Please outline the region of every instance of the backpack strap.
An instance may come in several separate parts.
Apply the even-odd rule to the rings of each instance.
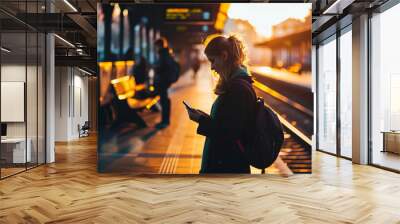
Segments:
[[[240,83],[240,85],[244,86],[250,91],[253,96],[255,102],[257,100],[257,96],[254,89],[253,88],[252,84],[248,81],[243,78],[239,77],[232,80],[232,82],[236,83]]]
[[[242,86],[243,86],[250,92],[253,97],[254,101],[254,107],[256,104],[257,97],[255,92],[253,88],[251,83],[243,78],[239,77],[232,80],[232,83],[237,83]],[[241,139],[238,139],[235,141],[238,146],[239,150],[243,153],[245,152],[245,148],[243,144]],[[249,129],[249,127],[246,128]]]

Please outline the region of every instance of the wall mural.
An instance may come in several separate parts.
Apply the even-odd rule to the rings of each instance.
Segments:
[[[98,172],[117,172],[163,174],[262,173],[288,175],[296,173],[311,173],[311,136],[313,132],[313,96],[311,90],[311,4],[289,4],[255,3],[169,4],[102,4],[98,3],[98,66],[100,75],[99,94],[99,109]],[[257,100],[258,95],[265,101]]]

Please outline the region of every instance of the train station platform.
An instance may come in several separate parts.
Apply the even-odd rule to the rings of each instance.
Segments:
[[[290,72],[282,69],[278,69],[272,68],[268,66],[251,66],[250,69],[252,73],[256,73],[262,76],[266,77],[280,81],[292,84],[302,88],[311,89],[312,82],[312,78],[311,73],[307,73],[301,74]]]
[[[106,172],[120,172],[170,174],[198,174],[200,170],[203,146],[206,137],[196,134],[197,124],[189,119],[185,108],[182,102],[184,100],[194,107],[209,113],[213,102],[216,96],[213,92],[214,79],[211,74],[211,70],[208,64],[202,64],[195,80],[193,78],[193,70],[186,71],[176,83],[172,85],[170,89],[171,109],[171,123],[166,129],[156,129],[155,126],[161,119],[161,113],[153,112],[147,110],[139,113],[148,124],[149,128],[138,129],[132,125],[127,125],[118,129],[116,134],[106,139],[101,145],[99,152],[99,160],[102,165],[98,170]],[[295,143],[290,143],[290,134],[285,134],[285,142],[280,156],[271,167],[266,170],[266,173],[288,176],[294,173],[283,159],[286,156],[290,160],[297,156],[303,156],[299,145]],[[311,171],[311,156],[305,158],[310,173]],[[261,173],[261,170],[252,167],[252,173]],[[301,170],[304,164],[297,164]]]

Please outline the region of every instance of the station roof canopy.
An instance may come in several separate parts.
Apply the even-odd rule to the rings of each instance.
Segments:
[[[283,36],[266,40],[266,41],[255,44],[255,46],[259,47],[278,48],[288,47],[296,44],[303,41],[311,40],[311,31],[310,29],[306,29],[295,33],[293,33]]]

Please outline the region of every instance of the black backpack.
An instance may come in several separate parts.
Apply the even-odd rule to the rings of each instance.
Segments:
[[[170,55],[168,58],[168,74],[168,80],[170,84],[172,84],[176,82],[179,78],[180,74],[180,64]]]
[[[282,125],[277,115],[268,107],[264,105],[264,100],[256,95],[250,83],[245,81],[256,99],[255,114],[254,118],[253,123],[250,127],[249,134],[246,138],[246,143],[244,147],[243,151],[250,165],[259,169],[262,169],[262,173],[265,173],[265,168],[270,167],[277,158],[284,140],[284,135]]]

